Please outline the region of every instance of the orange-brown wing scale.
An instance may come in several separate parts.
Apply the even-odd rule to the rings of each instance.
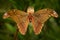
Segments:
[[[54,12],[50,10],[49,9],[47,10],[47,9],[43,9],[36,12],[33,14],[33,18],[32,18],[33,20],[32,20],[32,23],[33,23],[33,29],[34,29],[34,31],[36,35],[40,34],[40,32],[41,32],[42,28],[44,26],[44,24],[52,15],[50,15],[51,14],[51,12]],[[53,13],[52,14],[53,14]]]
[[[23,35],[25,35],[25,34],[27,30],[29,19],[28,21],[27,13],[24,12],[19,10],[14,9],[7,12],[7,14],[11,17],[9,18],[13,18],[11,19],[16,22],[20,33]],[[3,15],[3,17],[4,17],[4,16]],[[6,16],[5,17],[6,19]]]

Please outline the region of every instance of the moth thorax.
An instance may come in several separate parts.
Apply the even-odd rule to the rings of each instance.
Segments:
[[[33,14],[34,12],[34,8],[32,7],[28,7],[27,12],[29,14]]]

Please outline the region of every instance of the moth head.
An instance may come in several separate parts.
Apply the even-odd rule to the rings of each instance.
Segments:
[[[29,13],[33,14],[34,12],[34,8],[32,7],[28,7],[27,11],[28,15]]]

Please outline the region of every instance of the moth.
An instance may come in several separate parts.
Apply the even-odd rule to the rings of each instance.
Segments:
[[[13,9],[8,11],[5,13],[4,12],[3,18],[5,19],[9,17],[15,21],[19,30],[19,32],[23,35],[25,35],[28,27],[28,25],[31,21],[33,28],[34,32],[36,35],[40,34],[41,31],[43,27],[45,22],[52,16],[57,18],[58,16],[58,14],[52,9],[47,8],[38,10],[39,11],[34,12],[34,8],[32,7],[28,7],[27,10],[27,12],[22,11],[17,9]]]

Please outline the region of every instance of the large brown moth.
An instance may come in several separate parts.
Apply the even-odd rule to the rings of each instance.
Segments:
[[[34,12],[34,8],[32,7],[28,7],[27,12],[21,11],[22,10],[13,9],[6,12],[3,16],[4,19],[9,17],[14,20],[17,24],[17,26],[19,30],[19,32],[23,35],[25,35],[27,30],[28,24],[30,21],[32,23],[34,32],[37,36],[40,32],[41,32],[42,28],[43,27],[45,22],[52,16],[57,18],[58,16],[58,14],[53,10],[48,8],[39,10],[36,12]]]

